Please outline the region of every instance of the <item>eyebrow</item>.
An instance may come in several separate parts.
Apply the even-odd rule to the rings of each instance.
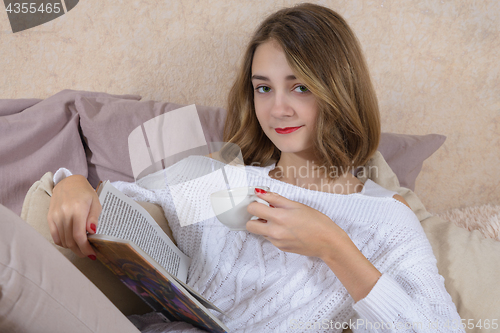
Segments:
[[[259,75],[253,75],[251,78],[251,80],[255,80],[270,81],[270,79],[268,77]],[[297,79],[295,75],[289,75],[285,77],[285,80],[295,80]]]

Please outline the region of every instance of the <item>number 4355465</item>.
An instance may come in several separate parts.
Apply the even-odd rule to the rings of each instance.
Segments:
[[[499,328],[498,319],[466,319],[462,318],[460,322],[456,321],[453,321],[449,327],[453,326],[455,328],[459,327],[471,329],[477,328],[482,329],[495,329],[495,330]]]
[[[37,7],[37,3],[10,3],[6,8],[7,13],[16,13],[14,14],[23,13],[38,13],[36,12],[43,13],[60,13],[62,8],[60,1],[55,3],[42,3]]]

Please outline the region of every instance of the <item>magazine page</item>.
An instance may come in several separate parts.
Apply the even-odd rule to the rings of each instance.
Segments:
[[[202,298],[203,302],[194,297],[184,288],[184,284],[178,281],[143,251],[132,242],[105,235],[90,235],[89,240],[96,249],[98,259],[111,270],[133,291],[137,294],[156,311],[161,313],[171,321],[184,321],[210,332],[224,333],[228,330],[224,324],[206,308],[206,306],[221,311],[212,304]]]
[[[99,218],[96,234],[108,235],[121,239],[128,240],[134,243],[171,274],[181,281],[185,283],[187,279],[187,273],[191,259],[182,253],[168,236],[154,220],[145,209],[110,184],[108,180],[99,187],[99,197],[102,207],[102,211]]]

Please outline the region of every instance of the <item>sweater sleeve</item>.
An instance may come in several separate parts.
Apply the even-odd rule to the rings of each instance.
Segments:
[[[390,233],[383,236],[390,240],[398,239],[397,244],[379,251],[384,254],[374,258],[374,264],[384,266],[381,262],[390,258],[394,259],[391,264],[385,264],[382,275],[367,296],[353,305],[356,315],[352,328],[353,332],[464,332],[460,317],[454,304],[444,285],[444,278],[438,273],[435,256],[422,228],[416,218],[400,228],[396,228]]]
[[[54,174],[53,179],[54,187],[58,183],[63,179],[72,175],[73,175],[71,171],[65,168],[59,168]]]

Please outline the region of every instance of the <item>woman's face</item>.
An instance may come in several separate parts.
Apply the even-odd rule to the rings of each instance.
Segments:
[[[288,64],[282,48],[275,41],[271,40],[257,47],[252,61],[252,82],[254,89],[254,102],[257,118],[264,132],[267,136],[282,153],[298,153],[307,151],[312,147],[318,108],[315,96],[302,84]]]

